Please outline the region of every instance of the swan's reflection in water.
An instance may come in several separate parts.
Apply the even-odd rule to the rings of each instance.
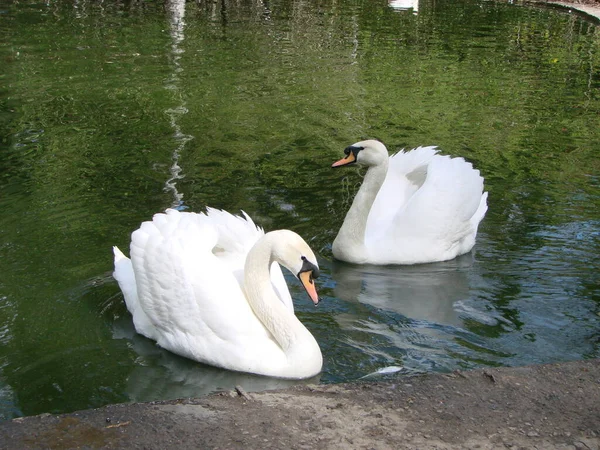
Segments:
[[[198,363],[171,353],[159,347],[152,341],[136,333],[130,316],[127,315],[114,323],[113,334],[114,339],[127,339],[137,355],[135,367],[127,379],[126,393],[131,401],[139,402],[204,396],[219,391],[231,391],[238,385],[248,392],[252,392],[286,388],[294,385],[319,383],[320,375],[306,380],[286,380],[253,375],[225,370]]]
[[[466,322],[497,323],[495,319],[479,309],[471,298],[470,279],[472,273],[473,257],[471,253],[447,262],[409,266],[390,266],[354,265],[333,261],[330,266],[331,276],[335,283],[333,290],[334,296],[346,302],[346,311],[336,315],[335,319],[344,331],[346,343],[365,355],[363,373],[369,374],[388,366],[400,366],[410,371],[443,371],[457,368],[462,354],[464,366],[490,352],[480,337],[468,331]]]
[[[468,269],[472,264],[472,255],[467,254],[448,262],[407,266],[375,266],[371,265],[359,266],[333,261],[331,270],[332,276],[336,283],[334,290],[335,296],[349,302],[357,302],[400,314],[408,318],[447,325],[462,326],[460,314],[454,307],[455,303],[469,299],[469,290]]]

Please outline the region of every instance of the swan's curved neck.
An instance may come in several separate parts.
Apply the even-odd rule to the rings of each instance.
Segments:
[[[244,283],[247,300],[255,314],[272,336],[282,350],[283,358],[270,360],[265,363],[269,366],[269,372],[284,378],[304,378],[316,375],[322,368],[322,357],[319,346],[312,334],[280,300],[272,286],[269,271],[273,260],[287,267],[284,263],[275,257],[275,248],[281,244],[282,236],[276,231],[267,234],[256,243],[247,255],[244,273]]]
[[[272,254],[273,246],[273,240],[268,234],[257,242],[247,255],[244,273],[244,283],[247,299],[256,316],[273,336],[286,354],[301,335],[310,334],[293,313],[280,300],[274,290],[271,282],[269,269],[273,260]]]
[[[364,247],[366,226],[369,213],[377,195],[385,179],[388,169],[388,160],[386,159],[384,163],[379,165],[370,167],[366,173],[361,187],[355,197],[351,206],[346,215],[343,223],[333,244],[333,250],[334,256],[344,260],[359,263],[363,262],[366,257],[366,250]]]

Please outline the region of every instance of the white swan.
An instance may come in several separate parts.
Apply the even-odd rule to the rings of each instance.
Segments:
[[[319,302],[313,279],[319,275],[316,256],[300,236],[289,230],[274,231],[266,234],[244,213],[244,218],[209,208],[205,215],[171,210],[156,215],[132,234],[130,261],[114,246],[114,276],[122,291],[137,332],[155,341],[162,347],[177,354],[211,365],[231,370],[283,378],[302,379],[317,375],[322,369],[322,355],[316,340],[294,314],[292,300],[279,265],[283,265],[299,278],[315,305]]]
[[[375,140],[365,140],[351,145],[344,150],[346,157],[334,163],[331,167],[340,167],[355,163],[369,167],[361,187],[355,197],[332,247],[334,257],[340,260],[360,264],[414,264],[449,260],[471,250],[474,245],[479,223],[483,218],[487,209],[487,192],[483,194],[483,179],[470,163],[461,158],[437,155],[437,147],[420,147],[408,152],[401,151],[390,157],[384,144]]]

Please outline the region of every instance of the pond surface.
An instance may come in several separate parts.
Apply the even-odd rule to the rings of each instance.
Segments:
[[[117,402],[157,400],[201,395],[238,384],[249,390],[283,387],[290,383],[215,369],[172,355],[136,333],[112,273],[112,244],[127,250],[131,231],[167,206],[199,212],[207,205],[236,212],[243,208],[264,229],[290,228],[300,233],[318,253],[323,274],[318,283],[324,301],[314,309],[295,280],[288,276],[298,315],[321,344],[325,361],[323,374],[310,381],[328,383],[383,377],[376,371],[393,365],[403,370],[390,376],[490,366],[513,366],[600,357],[600,30],[595,23],[558,9],[480,1],[420,0],[418,8],[402,9],[383,0],[322,1],[302,0],[194,2],[29,0],[4,3],[0,15],[0,418],[72,411]],[[336,171],[329,168],[347,145],[367,137],[382,139],[391,151],[435,143],[445,153],[471,160],[485,178],[490,204],[473,252],[450,262],[406,267],[357,267],[334,262],[330,246],[362,177],[358,170]]]

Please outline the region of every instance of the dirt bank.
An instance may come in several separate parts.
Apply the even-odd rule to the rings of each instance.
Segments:
[[[214,395],[199,399],[141,404],[114,405],[103,408],[56,416],[44,415],[17,419],[0,424],[0,447],[4,449],[69,449],[73,448],[142,449],[282,449],[494,449],[498,448],[541,449],[600,449],[600,360],[589,361],[518,368],[489,369],[443,375],[426,375],[385,382],[301,387],[288,390],[248,394],[243,392]]]
[[[573,1],[549,0],[532,0],[531,3],[543,3],[555,5],[576,11],[586,14],[596,20],[600,22],[600,0],[577,0]]]

